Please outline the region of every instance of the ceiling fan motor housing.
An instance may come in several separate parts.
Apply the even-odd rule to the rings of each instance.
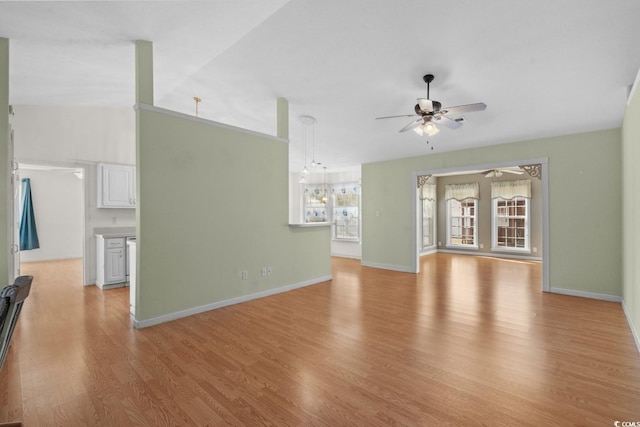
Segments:
[[[435,113],[440,112],[441,108],[441,103],[437,101],[432,101],[430,100],[432,104],[432,111],[426,111],[421,108],[419,104],[416,104],[414,108],[416,114],[421,115],[431,114]]]

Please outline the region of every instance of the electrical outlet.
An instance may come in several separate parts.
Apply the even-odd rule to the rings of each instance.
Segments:
[[[533,253],[537,253],[537,247],[533,247],[533,249],[532,247]]]
[[[481,249],[485,248],[484,247],[484,246],[481,242],[479,245],[480,250]]]
[[[272,268],[273,267],[269,266],[267,268],[267,274],[268,276],[272,275]]]
[[[248,278],[248,271],[243,270],[242,272],[241,270],[241,276],[242,280],[247,280]]]

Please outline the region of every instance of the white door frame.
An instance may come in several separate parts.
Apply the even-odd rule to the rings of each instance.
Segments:
[[[14,133],[10,123],[9,125],[9,140],[8,155],[10,168],[9,173],[9,191],[7,204],[8,206],[8,228],[7,233],[9,245],[8,256],[8,273],[9,275],[7,283],[11,284],[20,273],[19,233],[17,211],[20,201],[15,199],[20,193],[18,190],[20,187],[18,166],[14,159]]]
[[[51,167],[65,169],[82,170],[81,201],[82,235],[82,248],[83,286],[87,286],[86,277],[87,279],[87,263],[86,232],[87,214],[86,210],[87,178],[87,166],[88,165],[68,162],[50,162],[38,160],[33,160],[17,161],[16,159],[16,164],[20,169],[20,165],[31,165],[45,167]]]

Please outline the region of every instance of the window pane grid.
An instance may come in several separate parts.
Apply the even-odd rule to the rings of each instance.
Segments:
[[[476,199],[467,199],[460,201],[452,199],[449,202],[449,245],[476,246]]]
[[[343,183],[332,186],[333,226],[333,239],[338,240],[343,240],[358,241],[360,238],[360,218],[359,214],[360,196],[360,186],[354,183]]]
[[[422,245],[423,249],[427,248],[434,245],[434,210],[435,200],[426,199],[422,201]]]
[[[527,198],[515,198],[510,200],[498,199],[496,201],[495,218],[497,230],[496,231],[496,240],[495,245],[500,248],[523,249],[528,249],[528,237]]]

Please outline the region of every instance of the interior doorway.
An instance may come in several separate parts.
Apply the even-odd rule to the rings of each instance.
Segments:
[[[474,165],[441,169],[427,169],[414,171],[412,186],[414,219],[413,223],[414,249],[414,272],[419,273],[421,263],[419,257],[425,253],[425,239],[429,240],[423,229],[428,222],[423,219],[422,212],[424,201],[435,197],[435,188],[451,177],[462,177],[460,181],[478,182],[499,176],[509,168],[514,171],[524,179],[535,180],[536,196],[538,205],[531,213],[537,223],[539,239],[527,254],[521,252],[493,251],[491,216],[492,197],[490,192],[485,194],[485,211],[481,212],[484,217],[485,228],[484,233],[489,240],[489,245],[480,243],[474,250],[463,249],[458,251],[447,243],[445,232],[447,226],[442,224],[446,217],[446,209],[441,200],[436,202],[437,208],[433,217],[433,222],[438,222],[438,226],[433,226],[431,230],[432,242],[431,247],[427,248],[429,253],[441,251],[455,253],[466,253],[470,255],[493,256],[504,256],[508,258],[537,259],[542,261],[542,291],[549,291],[548,238],[548,160],[544,158],[506,162]],[[438,188],[438,196],[444,196],[444,189]],[[483,239],[477,239],[479,243]],[[438,177],[443,177],[441,181]]]
[[[84,272],[85,264],[84,254],[85,230],[85,187],[84,183],[85,171],[83,167],[40,164],[18,162],[18,190],[14,195],[16,227],[20,227],[23,215],[25,179],[29,180],[34,215],[39,246],[33,249],[27,250],[22,249],[18,252],[20,271],[25,263],[77,259],[81,259]]]

